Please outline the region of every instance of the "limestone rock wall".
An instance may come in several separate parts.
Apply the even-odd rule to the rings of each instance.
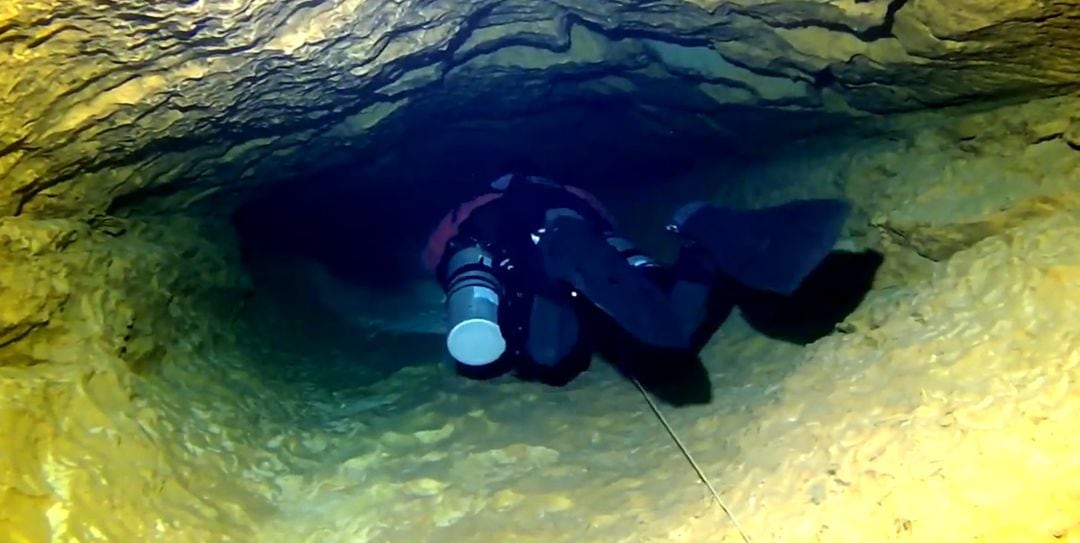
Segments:
[[[994,110],[936,112],[891,120],[884,137],[869,139],[862,133],[774,148],[773,160],[754,168],[723,167],[672,183],[689,194],[706,185],[724,186],[716,200],[759,206],[798,197],[846,195],[858,207],[846,234],[848,248],[872,248],[886,252],[886,268],[860,308],[836,331],[805,347],[762,335],[736,314],[701,353],[714,391],[709,404],[660,408],[754,542],[941,541],[1071,541],[1080,531],[1076,424],[1080,395],[1079,297],[1080,217],[1075,206],[1024,202],[1066,201],[1074,187],[1080,154],[1068,143],[1060,121],[1075,112],[1076,101],[1059,99]],[[510,380],[465,381],[437,367],[434,358],[391,376],[366,391],[342,390],[340,405],[324,405],[325,423],[305,430],[312,445],[289,450],[317,469],[279,478],[278,512],[256,532],[265,541],[478,541],[541,538],[547,541],[741,541],[633,386],[602,362],[563,389]],[[928,250],[884,225],[927,224],[920,239],[939,240],[948,253],[924,257]],[[641,195],[643,209],[668,200]]]
[[[478,532],[511,540],[528,532],[571,541],[598,532],[610,540],[736,538],[724,518],[714,515],[690,472],[625,381],[600,369],[568,389],[537,389],[527,383],[459,382],[429,359],[372,388],[332,392],[266,373],[263,361],[291,357],[239,335],[246,329],[231,320],[247,286],[222,225],[178,217],[54,219],[21,216],[0,220],[4,265],[0,270],[0,430],[21,446],[0,457],[0,530],[31,542],[59,538],[178,541],[237,540],[345,540],[396,537],[467,540]],[[866,139],[864,133],[776,148],[773,161],[756,168],[699,173],[699,185],[742,180],[716,196],[727,202],[761,205],[801,196],[847,195],[858,206],[847,236],[853,245],[886,251],[888,266],[871,296],[837,333],[804,351],[728,325],[704,353],[718,393],[713,404],[667,413],[756,540],[860,541],[872,537],[934,541],[953,535],[1055,541],[1075,533],[1074,488],[1053,480],[1075,481],[1076,336],[1073,328],[1077,216],[1071,202],[1080,155],[1071,143],[1076,100],[1061,98],[1002,109],[913,115],[889,121],[886,138]],[[300,364],[316,373],[327,360],[312,355]],[[1019,469],[1023,480],[990,476]]]
[[[754,352],[776,353],[761,339],[717,342],[706,356],[713,360],[756,360],[763,372],[773,367],[771,399],[752,407],[751,422],[737,429],[734,437],[743,453],[704,461],[726,490],[725,497],[755,541],[935,541],[950,540],[1025,541],[1068,541],[1080,534],[1080,466],[1076,455],[1080,442],[1073,429],[1080,414],[1080,345],[1076,332],[1076,315],[1080,310],[1077,237],[1080,215],[1075,209],[1032,218],[960,251],[925,279],[904,288],[872,291],[861,311],[872,316],[846,334],[833,334],[799,353],[788,352],[795,362],[771,363],[776,355],[756,357]],[[675,424],[692,430],[683,438],[700,443],[728,424],[722,416],[679,414]],[[706,522],[689,531],[688,540],[708,540],[716,525]]]
[[[923,278],[933,266],[984,239],[1004,233],[1024,222],[1077,208],[1080,203],[1080,145],[1075,138],[1080,128],[1080,100],[1072,96],[1001,107],[970,110],[958,109],[898,116],[878,125],[884,134],[870,138],[858,131],[825,139],[807,139],[797,144],[776,148],[770,161],[740,170],[720,170],[704,175],[717,181],[716,199],[736,205],[769,205],[795,198],[843,196],[855,202],[855,213],[847,228],[847,248],[879,250],[887,255],[878,286],[896,285]],[[723,186],[721,180],[735,181]]]
[[[229,226],[180,217],[160,218],[153,222],[102,217],[81,221],[69,219],[34,219],[27,217],[6,217],[0,220],[0,239],[3,243],[4,320],[0,324],[4,332],[5,354],[13,357],[4,366],[31,366],[57,354],[47,351],[61,345],[92,345],[121,360],[135,371],[159,371],[154,362],[164,355],[165,345],[190,336],[188,330],[206,326],[197,315],[227,316],[250,286],[230,240]],[[152,339],[160,340],[161,344],[147,343]]]
[[[5,541],[105,540],[120,541],[150,537],[210,540],[251,529],[249,517],[262,509],[254,491],[238,478],[221,476],[221,439],[203,449],[215,423],[228,436],[221,412],[204,406],[233,392],[218,388],[236,364],[210,360],[210,352],[236,352],[231,323],[248,283],[228,243],[228,229],[194,220],[160,218],[156,223],[100,218],[88,221],[5,217],[0,220],[0,434],[5,442],[0,457],[0,533]],[[173,511],[165,516],[146,515],[149,510]],[[248,454],[241,464],[256,461]]]
[[[462,104],[483,104],[495,119],[514,111],[570,99],[625,99],[643,122],[660,130],[673,111],[684,115],[678,130],[731,138],[731,142],[763,140],[848,117],[1005,96],[1060,93],[1077,85],[1077,50],[1068,44],[1076,32],[1077,6],[1074,1],[986,3],[925,0],[848,0],[603,2],[486,0],[476,2],[336,0],[300,4],[268,0],[241,2],[30,1],[12,2],[0,10],[0,94],[5,112],[0,121],[0,215],[60,216],[154,205],[170,209],[234,204],[239,192],[299,171],[355,157],[377,138],[391,145],[435,103],[453,121]]]
[[[531,110],[588,100],[619,101],[647,133],[714,138],[718,149],[772,150],[778,138],[806,135],[841,121],[953,103],[1062,94],[1078,86],[1077,4],[1069,0],[991,3],[902,0],[579,2],[416,0],[388,3],[370,0],[190,2],[27,0],[0,5],[0,407],[0,432],[13,446],[0,451],[0,532],[18,540],[79,539],[192,541],[249,540],[264,519],[306,518],[309,491],[352,509],[339,483],[368,489],[369,465],[398,450],[395,430],[383,427],[387,449],[347,450],[354,437],[371,429],[351,415],[399,409],[392,398],[372,402],[354,396],[349,418],[332,399],[311,407],[311,391],[252,374],[266,352],[239,336],[235,315],[247,286],[225,227],[193,215],[227,212],[249,192],[282,177],[359,157],[378,171],[398,167],[393,149],[416,136],[416,123],[438,113],[442,128],[463,125],[480,107],[492,121]],[[883,249],[892,263],[880,286],[911,287],[955,254],[988,248],[996,264],[1020,257],[994,247],[1017,225],[1074,226],[1051,220],[1074,206],[1077,159],[1076,102],[1061,99],[959,117],[909,116],[874,129],[887,136],[864,141],[868,131],[776,150],[775,165],[722,176],[747,182],[722,198],[760,203],[804,193],[850,195],[859,207],[849,234],[856,244]],[[904,347],[881,334],[908,333],[887,296],[854,316],[846,328],[879,349]],[[453,466],[459,458],[447,455],[403,483],[395,470],[370,476],[417,499],[439,497],[438,461]],[[560,456],[532,444],[473,459],[480,473],[494,473],[521,453],[543,467]],[[945,292],[979,269],[967,259],[947,269],[935,292]],[[371,486],[369,518],[378,519],[387,486]],[[1054,267],[1036,287],[1072,280],[1071,270]],[[548,492],[547,512],[571,511],[569,498]],[[533,504],[489,486],[502,503],[535,511]],[[593,458],[583,442],[577,467],[611,458],[611,449]],[[347,474],[347,482],[301,477],[322,470]],[[277,518],[275,506],[284,492],[297,509]],[[459,454],[482,448],[461,430]],[[451,523],[472,510],[459,508],[437,521]],[[335,442],[298,422],[325,426]],[[1047,244],[1046,238],[1025,229],[1023,240]],[[606,435],[608,423],[600,416],[592,435]],[[431,526],[400,524],[413,534]],[[929,297],[927,308],[953,302]],[[1076,309],[1069,298],[1055,315]],[[593,522],[584,510],[577,525]]]

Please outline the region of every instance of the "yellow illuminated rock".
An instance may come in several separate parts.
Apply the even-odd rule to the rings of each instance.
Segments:
[[[485,156],[511,149],[514,134],[557,134],[527,143],[537,156],[589,158],[613,138],[631,154],[653,155],[686,142],[695,166],[679,177],[625,193],[608,179],[613,209],[648,223],[703,186],[721,202],[758,206],[807,196],[845,196],[856,204],[844,247],[880,251],[886,258],[867,297],[836,331],[805,347],[765,337],[736,314],[701,353],[714,387],[711,404],[661,408],[753,542],[923,541],[1080,542],[1080,87],[1080,7],[1070,1],[670,1],[455,2],[352,0],[293,2],[9,0],[0,8],[0,542],[116,542],[645,541],[742,541],[633,386],[602,362],[562,389],[506,379],[475,383],[452,375],[428,349],[371,368],[389,334],[357,339],[354,328],[320,329],[321,320],[260,303],[295,292],[256,292],[227,216],[241,203],[282,181],[343,166],[370,183],[392,182],[401,170],[444,184],[462,131],[497,132]],[[626,105],[610,123],[580,124],[576,103]],[[375,306],[409,314],[424,304]]]

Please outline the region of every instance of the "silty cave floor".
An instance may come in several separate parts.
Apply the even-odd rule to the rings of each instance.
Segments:
[[[984,240],[938,265],[929,279],[872,292],[839,331],[805,347],[760,335],[735,313],[701,354],[712,378],[713,399],[707,406],[660,406],[753,541],[1080,541],[1080,343],[1080,212],[1062,212]],[[159,394],[184,402],[174,408],[193,411],[190,447],[201,447],[221,466],[240,456],[259,459],[241,473],[223,470],[266,498],[263,509],[244,507],[256,533],[238,537],[263,542],[742,541],[632,384],[602,362],[562,389],[505,379],[483,382],[464,380],[442,366],[438,339],[427,338],[374,354],[403,369],[363,387],[355,347],[317,350],[306,344],[299,355],[261,346],[267,372],[258,378],[281,392],[273,398],[243,397],[244,372],[236,371],[236,382],[155,381]],[[229,499],[204,487],[203,498]],[[242,414],[250,420],[214,420]]]

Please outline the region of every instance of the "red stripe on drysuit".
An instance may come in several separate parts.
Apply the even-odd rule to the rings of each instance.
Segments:
[[[616,222],[614,218],[598,199],[590,193],[578,187],[568,185],[564,185],[564,189],[581,198],[594,209],[606,220],[613,226],[615,226]]]
[[[503,196],[503,193],[486,193],[460,205],[446,214],[431,234],[421,256],[422,263],[428,272],[434,274],[445,252],[447,245],[458,233],[459,226],[478,208]]]

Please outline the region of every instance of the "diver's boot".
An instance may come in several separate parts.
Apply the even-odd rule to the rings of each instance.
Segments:
[[[535,295],[532,300],[529,316],[525,349],[532,361],[543,368],[553,368],[559,365],[578,345],[580,330],[579,320],[573,306],[566,302],[550,296]]]
[[[775,292],[786,295],[791,294],[831,251],[850,212],[850,204],[842,200],[828,199],[795,201],[769,208],[745,210],[718,207],[699,202],[689,203],[678,210],[667,230],[677,233],[686,245],[700,249],[711,267],[739,283],[754,289]]]
[[[716,283],[717,269],[712,265],[709,257],[697,244],[684,243],[680,248],[675,264],[671,268],[672,278],[668,290],[670,299],[678,316],[678,321],[685,337],[689,338],[689,345],[693,346],[697,334],[708,315],[709,302],[712,296],[713,287]]]

